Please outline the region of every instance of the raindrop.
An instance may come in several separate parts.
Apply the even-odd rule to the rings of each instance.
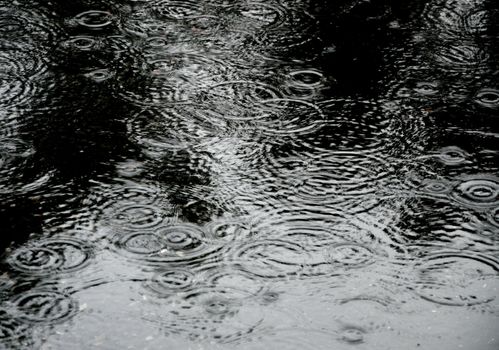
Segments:
[[[259,27],[265,28],[267,30],[280,26],[285,20],[286,13],[284,9],[279,7],[275,5],[258,2],[248,2],[240,7],[238,10],[241,15],[246,18],[254,22],[247,23],[246,25],[250,25],[255,24]]]
[[[441,162],[447,165],[458,165],[466,162],[469,156],[465,151],[458,147],[454,146],[450,146],[442,148],[438,151],[437,156]]]
[[[158,0],[148,4],[148,5],[151,10],[157,18],[163,19],[182,20],[191,18],[203,15],[203,8],[199,3],[186,0]]]

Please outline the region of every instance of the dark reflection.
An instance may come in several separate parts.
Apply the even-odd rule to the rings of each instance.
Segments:
[[[496,120],[499,103],[497,80],[497,4],[486,0],[431,0],[403,2],[391,0],[317,2],[297,1],[165,0],[120,2],[84,0],[71,3],[36,1],[0,4],[0,223],[2,257],[0,279],[0,348],[232,348],[325,349],[346,346],[496,349],[499,264],[497,260],[499,188]]]

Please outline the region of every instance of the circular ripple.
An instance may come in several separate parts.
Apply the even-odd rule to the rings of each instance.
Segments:
[[[82,269],[89,261],[92,255],[90,247],[84,242],[70,238],[52,238],[35,243],[25,247],[22,247],[14,252],[7,260],[11,267],[21,272],[32,274],[47,274],[51,272],[71,272]]]
[[[2,97],[0,100],[0,108],[10,108],[15,107],[26,104],[29,102],[30,97],[34,95],[34,86],[25,78],[21,78],[4,74],[0,72],[0,94]]]
[[[328,252],[329,258],[332,264],[337,265],[344,267],[350,268],[355,267],[362,267],[374,263],[375,259],[375,254],[372,250],[365,246],[353,243],[343,243],[336,245]]]
[[[457,252],[450,252],[437,254],[428,257],[418,266],[419,276],[418,285],[416,291],[423,299],[439,304],[453,306],[467,306],[488,303],[496,299],[499,286],[499,263],[493,259],[486,256],[466,254]]]
[[[121,248],[130,253],[138,255],[152,255],[160,252],[164,247],[164,240],[159,236],[153,233],[130,233],[120,238],[116,244]]]
[[[263,83],[248,81],[229,81],[217,84],[216,84],[204,89],[201,93],[204,100],[213,104],[213,106],[218,106],[224,112],[231,113],[231,109],[235,107],[239,109],[243,108],[243,112],[247,107],[266,100],[277,99],[281,98],[282,94],[277,90],[271,86]],[[237,119],[244,118],[244,116],[239,116]],[[231,118],[229,115],[227,118]]]
[[[443,180],[431,179],[424,179],[421,184],[421,190],[425,193],[436,195],[445,195],[449,194],[452,190],[452,183]]]
[[[274,239],[262,240],[264,239],[241,245],[234,253],[232,258],[236,263],[240,264],[240,269],[252,275],[262,278],[279,278],[299,273],[307,262],[307,253],[301,245],[283,240]]]
[[[16,343],[16,340],[19,340],[25,336],[29,329],[29,325],[21,322],[19,320],[15,320],[12,316],[5,312],[6,311],[0,310],[0,346],[8,344],[11,345],[12,342]],[[13,346],[12,348],[18,348]]]
[[[172,269],[166,271],[160,272],[155,274],[147,284],[147,287],[157,295],[160,296],[169,296],[178,292],[187,290],[194,286],[195,282],[195,275],[191,271],[183,269]]]
[[[63,262],[62,257],[55,251],[41,247],[24,247],[17,250],[9,257],[8,261],[11,267],[19,271],[30,273],[47,273],[59,269]]]
[[[375,157],[361,154],[346,152],[335,152],[333,153],[325,153],[312,159],[305,173],[304,180],[296,189],[298,195],[303,198],[316,200],[334,197],[339,194],[352,195],[362,195],[374,192],[377,188],[379,181],[388,176],[390,168],[381,160]]]
[[[285,20],[286,14],[284,9],[275,5],[262,3],[263,2],[249,2],[245,4],[238,7],[238,13],[250,21],[244,25],[249,26],[254,26],[258,28],[264,28],[268,30],[272,28],[278,27],[283,24]]]
[[[475,102],[484,107],[491,108],[498,108],[499,106],[499,90],[495,89],[481,89],[475,96]]]
[[[497,227],[499,227],[499,207],[492,209],[488,215],[489,222],[493,225]]]
[[[151,10],[158,18],[163,19],[183,20],[203,15],[203,7],[199,3],[185,0],[178,1],[172,0],[157,0],[159,1],[154,1],[148,5]]]
[[[447,165],[458,165],[466,162],[469,156],[465,151],[458,147],[454,146],[444,147],[438,151],[437,156],[441,162]]]
[[[113,72],[107,69],[99,69],[86,73],[84,76],[93,81],[99,83],[103,82],[113,77],[114,76]]]
[[[78,311],[77,302],[70,297],[59,292],[39,290],[41,291],[32,290],[22,294],[13,301],[15,308],[14,316],[26,321],[35,323],[52,324],[62,322],[73,316]]]
[[[89,29],[96,30],[102,29],[112,24],[113,20],[113,15],[106,11],[90,10],[92,11],[88,11],[78,14],[75,18],[76,22],[80,25],[84,27]]]
[[[98,39],[94,37],[88,36],[74,36],[65,41],[61,43],[62,46],[69,49],[81,51],[89,51],[96,50],[100,48],[100,43]]]
[[[467,206],[479,208],[497,206],[499,203],[499,179],[492,176],[485,175],[483,176],[474,176],[465,178],[462,182],[455,187],[452,194],[457,201]]]
[[[41,11],[30,9],[24,9],[19,6],[11,8],[0,7],[0,38],[18,40],[21,38],[23,42],[29,42],[35,45],[51,44],[61,30],[50,16]]]
[[[351,344],[359,344],[364,342],[365,331],[359,327],[347,326],[342,329],[340,335],[340,340],[346,343]]]
[[[203,249],[205,237],[205,233],[195,225],[184,224],[160,228],[157,233],[163,238],[167,249],[174,254],[183,256],[184,255],[191,255],[198,251]]]
[[[303,135],[315,132],[322,127],[325,118],[322,112],[316,105],[304,101],[287,99],[270,99],[261,102],[253,115],[252,121],[256,123],[258,128],[268,134],[275,135]]]
[[[292,71],[290,74],[289,73],[292,84],[299,87],[308,88],[317,88],[323,84],[324,76],[320,71],[313,69],[305,69],[303,70]]]
[[[24,47],[15,45],[11,45],[14,47],[4,47],[0,44],[0,73],[9,76],[24,77],[30,79],[37,77],[46,72],[47,68],[46,64],[44,63],[40,54],[32,47]]]
[[[111,216],[112,221],[116,224],[124,226],[133,229],[141,229],[150,228],[159,225],[163,220],[163,214],[160,209],[151,205],[134,204],[130,205],[127,205],[114,211],[114,212]]]

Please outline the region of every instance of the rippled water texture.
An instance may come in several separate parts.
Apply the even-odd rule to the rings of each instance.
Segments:
[[[148,0],[0,1],[0,349],[315,349],[356,349],[499,350],[499,28],[499,5],[494,0],[196,0]]]

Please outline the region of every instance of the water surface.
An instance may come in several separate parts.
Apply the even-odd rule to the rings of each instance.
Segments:
[[[466,349],[491,350],[499,348],[499,127],[498,5],[492,0],[332,1],[146,0],[0,1],[0,245],[2,250],[0,280],[0,349],[18,349]]]

